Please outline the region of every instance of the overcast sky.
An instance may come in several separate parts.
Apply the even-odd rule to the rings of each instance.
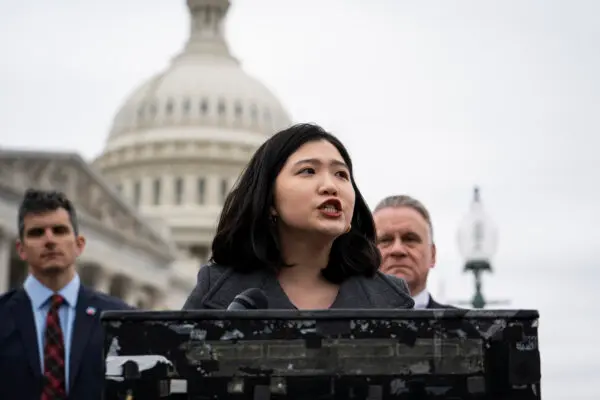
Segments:
[[[431,291],[442,300],[466,299],[472,295],[472,280],[461,273],[462,261],[456,247],[455,232],[469,204],[473,185],[480,184],[486,208],[499,227],[500,239],[494,273],[483,284],[490,298],[511,299],[511,307],[541,310],[541,340],[544,374],[544,399],[597,399],[600,391],[590,379],[600,371],[600,348],[594,344],[600,323],[594,308],[600,296],[595,288],[600,280],[598,234],[600,194],[600,135],[600,2],[593,0],[453,0],[237,0],[233,1],[226,30],[232,52],[242,60],[245,69],[271,87],[296,121],[315,121],[339,136],[347,144],[355,161],[357,182],[372,207],[385,195],[407,193],[422,199],[433,215],[439,251],[438,265],[432,278]],[[114,114],[130,92],[152,74],[167,67],[170,59],[182,49],[189,32],[189,20],[184,0],[75,1],[3,0],[0,4],[0,146],[77,151],[89,160],[102,151]]]

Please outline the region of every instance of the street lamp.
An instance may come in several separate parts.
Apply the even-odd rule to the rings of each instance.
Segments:
[[[482,292],[482,276],[483,272],[493,272],[492,267],[491,260],[497,249],[498,235],[497,228],[493,222],[485,212],[483,207],[479,188],[475,186],[472,200],[469,211],[463,220],[459,228],[457,236],[459,250],[465,261],[464,272],[473,273],[475,280],[475,294],[470,304],[475,308],[484,308],[487,303]]]

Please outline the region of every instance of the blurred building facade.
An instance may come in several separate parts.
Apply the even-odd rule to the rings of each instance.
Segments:
[[[83,283],[102,291],[121,297],[130,304],[145,308],[158,308],[164,306],[169,292],[169,266],[174,260],[174,251],[168,240],[162,237],[128,204],[78,155],[62,153],[45,153],[1,150],[0,155],[0,292],[20,286],[27,275],[27,266],[17,257],[15,243],[18,236],[17,217],[19,204],[26,189],[32,187],[64,191],[76,205],[81,230],[87,239],[87,246],[79,260],[78,268]]]
[[[224,24],[230,4],[229,0],[186,0],[191,19],[189,38],[183,50],[172,59],[169,67],[135,88],[117,112],[102,154],[89,165],[77,155],[7,151],[1,152],[0,197],[0,226],[2,230],[0,246],[0,292],[20,284],[26,272],[7,243],[14,243],[18,200],[27,186],[54,188],[65,190],[84,214],[81,230],[88,236],[88,247],[81,259],[80,271],[84,282],[146,308],[179,308],[193,287],[198,267],[208,259],[212,239],[224,199],[253,152],[273,133],[291,123],[288,113],[273,93],[263,84],[246,73],[230,51],[224,33]]]

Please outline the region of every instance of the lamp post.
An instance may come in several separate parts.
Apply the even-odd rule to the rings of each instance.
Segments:
[[[469,211],[463,220],[459,228],[457,236],[459,251],[465,260],[464,271],[474,275],[475,289],[475,293],[470,303],[473,308],[481,309],[490,303],[485,300],[482,289],[482,276],[484,272],[493,272],[491,260],[497,249],[498,233],[495,225],[485,212],[482,204],[480,190],[475,186],[472,200]],[[492,302],[495,303],[505,303],[503,302]]]

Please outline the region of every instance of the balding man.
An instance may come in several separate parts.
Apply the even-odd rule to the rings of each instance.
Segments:
[[[373,214],[377,232],[378,247],[382,256],[381,271],[387,274],[394,275],[406,280],[415,303],[415,309],[454,308],[450,306],[439,304],[432,298],[427,289],[427,280],[430,269],[435,266],[436,258],[436,248],[433,238],[433,228],[429,212],[420,201],[405,195],[385,197],[376,207]]]

